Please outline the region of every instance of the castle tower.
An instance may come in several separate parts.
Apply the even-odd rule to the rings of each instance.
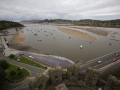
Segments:
[[[62,71],[61,67],[55,67],[57,68],[50,69],[49,72],[49,78],[52,83],[52,84],[57,85],[61,83],[62,81]]]
[[[36,78],[29,83],[29,89],[32,90],[45,90],[48,79],[48,77],[42,74],[38,73],[36,76]]]
[[[85,76],[85,81],[84,86],[88,88],[90,90],[98,90],[96,88],[96,84],[98,80],[99,76],[99,72],[97,70],[90,68],[89,67],[86,71]]]
[[[78,75],[80,71],[80,67],[79,67],[75,65],[71,65],[73,66],[68,66],[67,68],[67,72],[68,80],[73,80],[77,81],[78,79]]]
[[[109,75],[108,80],[107,78],[107,82],[105,86],[104,90],[120,90],[120,80],[118,80],[115,76]]]

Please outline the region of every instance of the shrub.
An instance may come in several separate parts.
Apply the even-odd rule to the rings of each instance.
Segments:
[[[21,70],[19,66],[17,69],[18,72]]]
[[[13,70],[10,72],[10,76],[15,76],[16,74],[17,73]]]
[[[9,58],[14,58],[15,56],[16,55],[10,54]]]
[[[0,67],[2,67],[2,69],[7,69],[9,67],[9,63],[4,60],[1,60],[0,63]]]
[[[18,73],[19,77],[20,76],[22,75],[22,71],[20,70]]]

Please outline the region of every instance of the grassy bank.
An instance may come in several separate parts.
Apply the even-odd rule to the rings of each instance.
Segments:
[[[20,75],[19,72],[17,69],[20,67],[10,64],[8,69],[6,69],[6,75],[7,73],[6,77],[11,80],[13,81],[17,81],[22,79],[28,76],[30,76],[30,74],[26,69],[22,68],[20,69],[22,73]],[[17,73],[15,75],[11,76],[10,73],[11,71],[15,71]]]
[[[21,60],[19,62],[27,64],[33,66],[40,68],[47,69],[47,67],[40,65],[40,64],[33,61],[29,59],[24,57],[25,56],[16,57],[16,56],[13,58],[9,58],[16,61],[19,61],[17,59]]]

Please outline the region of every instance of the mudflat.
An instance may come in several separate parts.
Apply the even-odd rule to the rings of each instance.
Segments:
[[[68,28],[65,28],[57,27],[59,30],[67,34],[68,34],[82,38],[90,40],[97,40],[97,38],[86,33],[81,32],[76,30],[72,30]]]
[[[23,44],[23,43],[25,40],[27,36],[28,35],[22,34],[24,33],[17,32],[17,34],[13,36],[13,37],[10,41],[11,43],[22,44]]]

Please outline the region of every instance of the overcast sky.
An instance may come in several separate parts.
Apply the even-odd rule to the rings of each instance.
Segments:
[[[120,19],[120,0],[0,0],[0,20],[23,20],[40,19],[69,19],[73,20],[88,19],[108,20],[115,19]]]

